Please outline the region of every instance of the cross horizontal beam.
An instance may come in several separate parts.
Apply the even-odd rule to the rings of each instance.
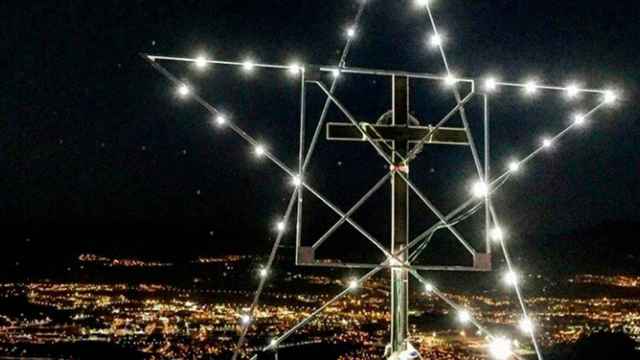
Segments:
[[[427,136],[426,144],[461,145],[465,146],[469,145],[467,135],[464,128],[459,128],[441,127],[432,132],[433,128],[428,126],[404,126],[378,125],[366,123],[360,123],[360,128],[374,141],[407,141],[411,143],[417,143],[423,140]],[[352,141],[367,141],[363,134],[358,128],[351,124],[345,123],[327,123],[327,140]]]

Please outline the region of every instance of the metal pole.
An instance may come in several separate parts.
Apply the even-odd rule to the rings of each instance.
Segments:
[[[408,149],[408,141],[394,141],[393,146],[394,150],[391,154],[393,165],[397,169],[392,174],[391,208],[392,214],[391,253],[396,254],[400,249],[406,248],[397,255],[398,260],[405,262],[408,258],[408,212],[409,208],[408,185],[396,171],[408,172],[408,167],[396,159],[395,152],[400,151],[405,155]],[[396,353],[405,350],[408,333],[408,271],[403,268],[391,268],[391,352]],[[392,76],[392,100],[393,108],[392,125],[408,125],[408,78]]]

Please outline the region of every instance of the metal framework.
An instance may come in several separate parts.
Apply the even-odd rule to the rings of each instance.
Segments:
[[[417,1],[433,34],[431,43],[439,52],[445,71],[444,75],[346,66],[346,61],[367,2],[362,0],[351,27],[347,31],[347,38],[337,66],[305,66],[217,60],[204,57],[190,58],[141,54],[150,64],[176,86],[180,95],[192,97],[214,117],[216,125],[228,127],[253,147],[258,155],[266,157],[288,176],[293,186],[292,194],[277,229],[278,233],[266,263],[260,271],[260,281],[248,312],[239,314],[241,333],[233,356],[235,360],[241,353],[270,270],[295,207],[296,219],[296,265],[371,269],[365,275],[350,282],[346,288],[307,317],[263,347],[261,351],[277,351],[291,335],[314,319],[327,308],[385,268],[391,270],[391,340],[387,356],[394,359],[406,358],[406,352],[412,349],[407,340],[408,276],[412,276],[430,292],[457,311],[459,320],[471,323],[489,337],[489,353],[498,359],[521,358],[504,338],[492,334],[463,306],[455,303],[418,272],[424,270],[469,271],[491,271],[491,250],[493,241],[498,243],[507,265],[506,280],[515,290],[522,313],[520,328],[529,334],[538,359],[543,360],[533,321],[529,316],[516,272],[509,254],[496,210],[491,201],[492,195],[520,168],[606,105],[615,102],[617,96],[610,90],[586,89],[575,86],[553,86],[534,83],[501,82],[491,78],[485,80],[480,93],[476,92],[476,79],[456,77],[451,71],[429,0]],[[293,167],[287,165],[250,135],[161,65],[160,61],[181,61],[202,67],[213,64],[241,67],[248,71],[257,68],[284,70],[300,77],[300,132],[297,165]],[[581,93],[601,95],[602,101],[587,113],[574,115],[574,121],[551,138],[547,138],[527,156],[510,164],[507,170],[496,176],[491,174],[490,153],[490,92],[497,87],[520,88],[529,94],[540,90],[561,91],[571,97]],[[367,142],[389,166],[389,170],[347,211],[342,210],[306,181],[305,173],[325,125],[328,140],[356,141]],[[473,196],[447,214],[441,212],[409,177],[409,165],[425,147],[431,144],[468,146],[471,152],[477,172],[477,180],[472,189]],[[335,94],[341,73],[389,77],[392,84],[391,124],[359,123]],[[411,78],[443,82],[449,86],[457,104],[433,126],[416,126],[410,122],[408,89]],[[314,253],[344,223],[349,224],[384,254],[385,260],[378,264],[356,263],[330,263],[316,261]],[[392,185],[392,224],[390,249],[350,217],[388,181]],[[411,263],[424,251],[434,233],[445,228],[461,243],[473,258],[474,266],[415,266]],[[303,245],[302,209],[305,192],[310,192],[341,218],[310,246]],[[408,236],[408,195],[411,190],[439,220],[412,240]],[[480,208],[484,206],[486,251],[478,252],[454,227]],[[317,86],[326,97],[322,111],[310,141],[306,147],[306,89],[308,85]],[[464,106],[477,96],[482,98],[484,131],[483,142],[484,159],[480,158]],[[348,119],[349,123],[328,123],[325,119],[332,104]],[[462,121],[463,128],[444,127],[446,123],[457,114]],[[333,74],[333,80],[328,88],[319,77],[323,73]],[[459,87],[468,87],[468,93],[462,96]]]

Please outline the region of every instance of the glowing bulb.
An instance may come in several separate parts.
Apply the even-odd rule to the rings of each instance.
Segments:
[[[247,59],[242,63],[242,67],[245,72],[249,72],[253,71],[255,67],[255,63],[250,59]]]
[[[567,97],[571,99],[576,97],[578,94],[580,90],[576,84],[571,84],[566,87],[566,91]]]
[[[524,318],[520,320],[518,326],[521,331],[526,334],[530,334],[534,331],[534,326],[532,322],[529,318],[525,317]]]
[[[585,115],[578,113],[579,114],[574,114],[573,118],[576,125],[582,125],[585,121],[586,118]]]
[[[283,232],[285,230],[286,226],[287,225],[283,222],[285,221],[281,221],[276,224],[276,228],[278,232]]]
[[[425,284],[425,291],[429,293],[433,291],[434,290],[434,286],[430,283],[426,283],[428,284]]]
[[[492,340],[488,346],[489,352],[492,358],[499,360],[505,360],[509,358],[512,354],[512,347],[511,342],[509,339],[502,337],[497,337]]]
[[[251,321],[251,317],[247,314],[243,314],[240,318],[241,324],[246,325],[248,325]]]
[[[479,198],[487,196],[489,192],[489,188],[485,182],[481,181],[477,181],[472,185],[471,190],[472,195]]]
[[[270,341],[270,346],[272,347],[276,347],[278,345],[277,338],[276,340],[275,338]]]
[[[291,180],[291,184],[296,187],[300,186],[302,184],[302,180],[300,176],[298,175],[294,175]]]
[[[191,93],[191,89],[185,84],[181,84],[177,89],[177,94],[181,97],[186,97]]]
[[[197,68],[202,70],[202,69],[206,68],[208,64],[207,60],[205,56],[199,56],[195,59],[194,63]]]
[[[254,154],[258,157],[260,157],[264,155],[266,151],[263,145],[256,145],[254,149]]]
[[[545,148],[550,148],[552,146],[553,142],[551,139],[547,138],[543,138],[542,142],[542,146]]]
[[[444,82],[446,86],[453,86],[457,81],[456,77],[453,74],[449,73],[444,77]]]
[[[359,284],[357,280],[353,279],[349,281],[349,286],[348,284],[349,289],[353,290],[358,288]]]
[[[419,8],[423,8],[428,6],[429,4],[429,0],[415,0],[414,3],[415,6]]]
[[[495,242],[499,242],[503,241],[504,237],[504,232],[501,228],[497,226],[491,229],[490,228],[489,234],[490,238]]]
[[[535,81],[528,81],[525,85],[525,92],[527,95],[531,95],[535,94],[538,90],[538,87]]]
[[[457,314],[458,321],[464,324],[468,323],[471,319],[471,314],[466,310],[459,310]]]
[[[268,270],[265,268],[261,268],[259,271],[259,276],[262,278],[266,278],[268,274]]]
[[[441,35],[437,34],[433,34],[429,39],[429,42],[430,46],[436,48],[441,46],[443,40]]]
[[[497,87],[497,81],[495,78],[491,77],[490,77],[486,79],[484,84],[485,90],[490,92],[495,90]]]
[[[616,93],[612,90],[605,90],[603,98],[603,101],[608,104],[616,103],[615,102],[618,97]]]
[[[302,67],[297,63],[292,63],[294,64],[289,65],[288,70],[289,74],[294,75],[296,75],[302,71]]]
[[[518,161],[511,161],[508,165],[508,167],[509,171],[514,173],[519,171],[521,165],[520,164]]]
[[[356,30],[355,26],[351,26],[346,30],[346,34],[348,38],[354,38],[356,34]]]
[[[508,285],[513,286],[517,285],[518,281],[518,274],[513,271],[508,271],[504,274],[503,278],[504,282]]]
[[[221,126],[223,126],[226,122],[227,121],[225,116],[221,115],[218,115],[215,119],[215,121],[216,125]]]
[[[333,69],[332,68],[331,73],[334,78],[338,78],[340,75],[340,70],[338,69]]]

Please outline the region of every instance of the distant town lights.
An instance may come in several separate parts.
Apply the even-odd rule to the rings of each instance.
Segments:
[[[509,358],[512,354],[512,345],[510,340],[506,338],[502,337],[498,337],[492,339],[488,346],[489,353],[492,358],[498,360],[505,360]]]

